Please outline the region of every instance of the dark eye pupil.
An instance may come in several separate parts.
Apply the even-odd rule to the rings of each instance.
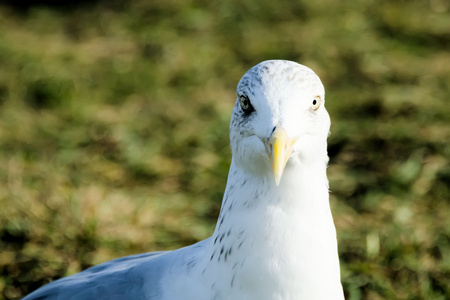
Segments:
[[[312,103],[314,105],[318,104],[316,103],[318,102],[314,99]]]
[[[254,110],[251,104],[249,99],[245,96],[241,96],[240,99],[240,105],[245,115],[248,115],[254,111]]]

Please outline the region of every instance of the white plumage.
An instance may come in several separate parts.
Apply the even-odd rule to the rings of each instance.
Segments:
[[[262,62],[251,69],[241,78],[237,88],[237,100],[232,113],[230,128],[230,142],[233,155],[221,209],[216,228],[212,237],[193,245],[175,251],[151,253],[116,259],[47,285],[24,299],[202,299],[208,300],[217,299],[282,299],[331,300],[344,298],[341,284],[336,236],[329,203],[326,170],[328,160],[326,145],[330,124],[329,116],[324,106],[324,88],[316,74],[308,68],[290,61],[274,60]]]

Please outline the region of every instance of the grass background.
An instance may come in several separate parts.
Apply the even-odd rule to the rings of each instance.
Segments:
[[[229,116],[235,99],[235,86],[245,71],[262,60],[277,58],[294,60],[313,68],[322,79],[327,91],[327,107],[332,119],[332,134],[329,139],[331,202],[339,239],[343,285],[348,299],[450,299],[450,2],[442,0],[275,1],[271,0],[189,1],[180,0],[72,2],[22,0],[3,2],[0,8],[0,298],[17,299],[48,282],[116,257],[160,249],[173,249],[204,239],[212,233],[220,206],[230,160],[228,133]]]

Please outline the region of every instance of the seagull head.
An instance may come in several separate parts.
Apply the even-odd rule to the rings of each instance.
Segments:
[[[324,106],[324,88],[318,76],[309,68],[291,61],[279,60],[268,60],[260,63],[249,70],[241,79],[237,87],[237,99],[232,114],[230,125],[230,140],[233,158],[238,167],[257,176],[265,176],[272,173],[276,184],[280,183],[283,174],[289,169],[300,168],[308,163],[321,162],[327,163],[326,140],[329,132],[330,124],[330,118]]]

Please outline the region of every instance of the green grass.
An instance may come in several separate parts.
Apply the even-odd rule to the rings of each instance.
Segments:
[[[177,248],[208,237],[213,231],[225,185],[230,156],[228,137],[229,116],[235,99],[235,85],[247,69],[265,59],[279,58],[295,60],[314,69],[322,79],[327,90],[326,105],[332,119],[332,133],[329,139],[331,202],[338,233],[343,285],[348,299],[450,299],[450,104],[450,7],[447,1],[302,1],[155,1],[135,0],[123,2],[102,2],[71,7],[33,7],[23,11],[0,5],[0,201],[0,299],[18,299],[49,281],[78,272],[88,267],[119,256],[155,250]]]

